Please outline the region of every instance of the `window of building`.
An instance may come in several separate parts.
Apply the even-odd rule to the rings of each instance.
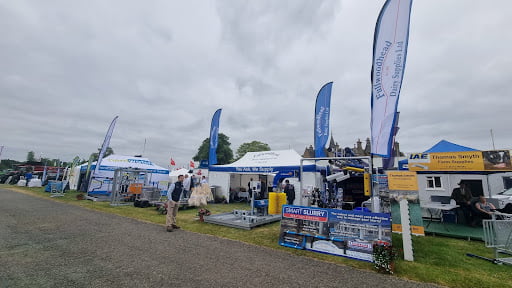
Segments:
[[[442,184],[441,177],[439,176],[428,176],[426,177],[427,181],[427,189],[440,189],[442,188]]]

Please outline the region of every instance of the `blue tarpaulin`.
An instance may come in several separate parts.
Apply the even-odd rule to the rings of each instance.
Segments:
[[[468,147],[456,144],[445,140],[442,140],[436,144],[429,149],[423,152],[428,153],[449,152],[453,152],[472,151],[477,151],[477,149],[475,149]]]

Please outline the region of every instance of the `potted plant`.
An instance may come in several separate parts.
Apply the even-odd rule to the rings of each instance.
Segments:
[[[382,273],[393,274],[395,261],[398,257],[398,253],[397,249],[390,244],[375,243],[373,246],[373,257],[374,267],[378,272]]]
[[[198,214],[200,222],[204,222],[204,216],[210,216],[211,214],[211,213],[208,209],[204,208],[200,208],[198,211],[197,216]]]
[[[211,213],[208,209],[204,208],[200,208],[198,211],[197,216],[198,214],[200,222],[204,222],[204,216],[208,216],[212,214]]]

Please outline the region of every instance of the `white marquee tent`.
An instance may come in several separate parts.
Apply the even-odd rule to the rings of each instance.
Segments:
[[[255,175],[267,175],[273,178],[278,177],[282,178],[295,177],[299,174],[300,168],[300,164],[302,157],[294,150],[276,150],[274,151],[248,152],[240,159],[230,164],[224,165],[213,165],[209,167],[209,184],[217,188],[216,195],[223,196],[229,200],[229,192],[233,185],[231,182],[236,182],[237,175],[243,174],[237,178],[241,178],[237,181],[241,183],[246,183],[246,179],[242,177],[244,174]],[[314,173],[316,169],[315,163],[311,161],[303,161],[304,180],[308,182],[314,182]],[[298,188],[295,193],[299,193]]]
[[[102,159],[98,174],[94,175],[97,182],[102,182],[101,187],[96,187],[93,192],[88,194],[110,194],[109,186],[114,175],[114,170],[121,168],[131,168],[145,170],[150,172],[147,179],[143,179],[146,184],[152,186],[157,186],[161,189],[167,189],[167,185],[169,180],[169,170],[165,168],[156,165],[146,158],[120,155],[111,155]],[[85,173],[87,169],[87,164],[85,164],[80,166],[80,170],[81,174]],[[91,173],[95,169],[97,161],[91,164]]]

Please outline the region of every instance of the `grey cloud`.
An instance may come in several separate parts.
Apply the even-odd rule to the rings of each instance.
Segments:
[[[132,1],[46,1],[2,1],[0,6],[0,145],[6,145],[2,158],[24,159],[30,149],[47,157],[69,160],[78,154],[85,158],[99,147],[112,118],[120,116],[110,144],[118,154],[141,154],[145,138],[147,142],[144,154],[158,164],[166,167],[171,156],[179,163],[188,163],[203,140],[208,137],[211,118],[216,109],[223,108],[219,131],[229,136],[235,151],[242,142],[257,140],[268,143],[273,149],[295,148],[299,153],[313,142],[313,113],[317,91],[327,82],[334,81],[331,111],[331,131],[339,145],[352,147],[356,140],[370,137],[370,76],[373,33],[378,12],[384,1],[154,1],[148,3]],[[404,152],[423,151],[442,139],[477,148],[490,148],[489,130],[494,129],[497,148],[510,148],[508,113],[512,63],[509,51],[512,37],[506,28],[512,25],[509,15],[510,3],[504,0],[485,2],[448,1],[413,1],[409,50],[399,107],[401,113],[398,139]]]

